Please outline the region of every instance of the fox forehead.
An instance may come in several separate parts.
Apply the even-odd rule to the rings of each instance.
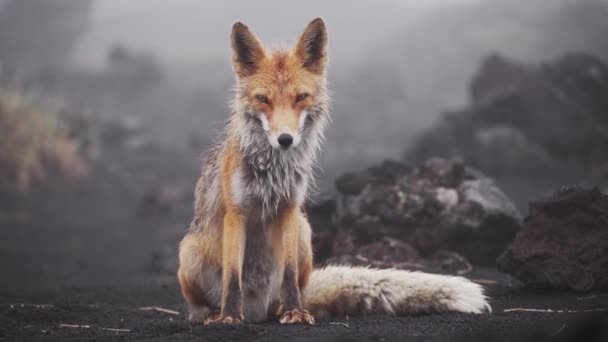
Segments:
[[[319,76],[312,73],[303,68],[300,61],[289,51],[281,49],[277,49],[272,51],[260,64],[255,74],[251,75],[247,83],[246,90],[253,95],[264,95],[273,98],[288,96],[288,97],[303,93],[314,94],[319,87],[322,80]]]

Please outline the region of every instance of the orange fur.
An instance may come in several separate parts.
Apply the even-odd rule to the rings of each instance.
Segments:
[[[195,191],[195,212],[189,231],[180,244],[178,277],[183,295],[189,308],[189,320],[210,323],[236,324],[244,321],[261,322],[276,312],[281,323],[314,323],[314,317],[306,309],[318,315],[337,314],[341,315],[375,313],[401,314],[452,311],[480,313],[489,308],[481,288],[466,279],[404,271],[341,267],[312,270],[311,227],[302,209],[313,174],[313,169],[323,137],[323,131],[330,118],[329,97],[326,87],[327,35],[323,20],[317,19],[311,22],[292,49],[266,50],[245,25],[236,22],[232,32],[233,66],[237,77],[231,115],[223,139],[211,149]]]
[[[268,118],[271,133],[276,133],[283,127],[287,127],[292,131],[297,131],[300,113],[310,104],[314,102],[314,97],[324,90],[319,89],[319,80],[322,76],[314,74],[300,67],[300,62],[297,57],[282,50],[271,51],[269,56],[260,64],[258,73],[249,77],[245,90],[254,108],[265,113]],[[256,95],[263,95],[268,99],[268,103],[262,103],[256,99]],[[302,101],[296,101],[297,96],[303,94],[309,95]]]
[[[180,245],[180,262],[178,277],[182,293],[191,310],[190,318],[207,322],[238,323],[247,317],[243,317],[245,299],[242,292],[243,284],[243,268],[246,244],[248,219],[238,200],[240,194],[235,194],[235,177],[243,167],[244,156],[240,140],[240,132],[229,124],[226,140],[219,151],[212,151],[206,166],[218,169],[216,173],[203,173],[197,184],[195,195],[195,216],[190,231]],[[285,132],[301,133],[303,115],[313,105],[319,107],[318,111],[327,112],[328,100],[324,70],[327,59],[325,55],[325,28],[322,20],[316,20],[311,23],[292,50],[278,49],[267,51],[245,25],[238,23],[233,26],[232,41],[234,70],[237,75],[237,96],[234,103],[235,112],[243,112],[245,107],[249,112],[264,113],[264,130],[270,135]],[[307,284],[312,268],[311,228],[301,209],[303,198],[295,197],[285,207],[279,210],[268,225],[273,237],[269,242],[276,265],[279,269],[281,318],[281,323],[311,323],[315,320],[302,306],[300,290]],[[314,43],[322,43],[322,50],[312,50],[304,47]],[[236,121],[245,119],[237,116],[231,119]],[[211,312],[221,308],[219,315]],[[254,294],[256,289],[249,289]]]

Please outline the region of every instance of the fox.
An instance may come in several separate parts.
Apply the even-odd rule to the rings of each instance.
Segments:
[[[312,183],[318,156],[330,118],[330,97],[327,87],[328,35],[324,20],[317,18],[310,22],[293,46],[267,49],[244,23],[235,22],[230,37],[233,69],[236,77],[230,115],[220,140],[210,148],[195,188],[194,215],[189,228],[179,245],[179,264],[177,276],[191,321],[206,324],[232,324],[264,322],[273,317],[283,324],[314,324],[315,319],[336,316],[379,314],[401,315],[452,311],[476,314],[491,310],[481,286],[462,277],[432,274],[392,269],[376,269],[335,265],[313,270],[312,232],[304,207]]]

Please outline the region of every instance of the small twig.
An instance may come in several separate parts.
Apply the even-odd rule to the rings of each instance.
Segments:
[[[117,334],[121,332],[131,332],[131,330],[130,329],[126,329],[110,328],[105,328],[101,327],[103,328],[99,328],[100,330],[109,331],[115,332]]]
[[[549,338],[554,337],[560,333],[565,329],[566,325],[567,324],[563,324],[558,330],[546,336],[547,337]]]
[[[68,324],[67,324],[59,324],[58,328],[62,328],[79,329],[87,329],[92,327],[89,325]]]
[[[497,284],[497,282],[496,280],[484,279],[469,279],[472,281],[479,284],[486,285],[490,285]]]
[[[68,324],[67,324],[59,324],[58,326],[59,328],[80,329],[88,329],[92,327],[89,325]],[[131,330],[130,329],[126,329],[112,328],[98,327],[99,330],[115,332],[117,334],[121,332],[131,332]]]
[[[343,322],[329,322],[330,325],[341,325],[347,328],[349,328],[349,325]]]
[[[32,307],[37,309],[41,309],[53,307],[55,306],[51,304],[11,304],[8,306],[12,309],[16,308],[14,307],[19,307],[23,308],[28,307]]]
[[[597,298],[597,295],[588,295],[590,296],[580,297],[575,298],[578,300],[587,300]]]
[[[180,313],[178,311],[167,309],[162,308],[158,307],[140,307],[139,310],[148,311],[155,311],[169,314],[176,315],[180,315]]]
[[[543,309],[521,308],[512,308],[510,309],[506,309],[502,311],[505,312],[527,312],[550,313],[572,313],[595,312],[601,312],[608,311],[608,308],[584,309],[586,310],[570,310],[564,309],[566,310],[557,309],[559,310],[547,309]]]
[[[329,322],[329,325],[341,325],[347,328],[350,328],[349,323],[349,318],[350,317],[346,316],[346,323],[342,322]]]

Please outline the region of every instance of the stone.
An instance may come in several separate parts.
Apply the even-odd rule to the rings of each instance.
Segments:
[[[551,288],[563,290],[586,291],[601,289],[608,289],[608,196],[596,188],[587,189],[575,187],[560,190],[548,197],[530,204],[529,213],[522,228],[509,248],[498,260],[499,270],[509,273],[531,288]]]

